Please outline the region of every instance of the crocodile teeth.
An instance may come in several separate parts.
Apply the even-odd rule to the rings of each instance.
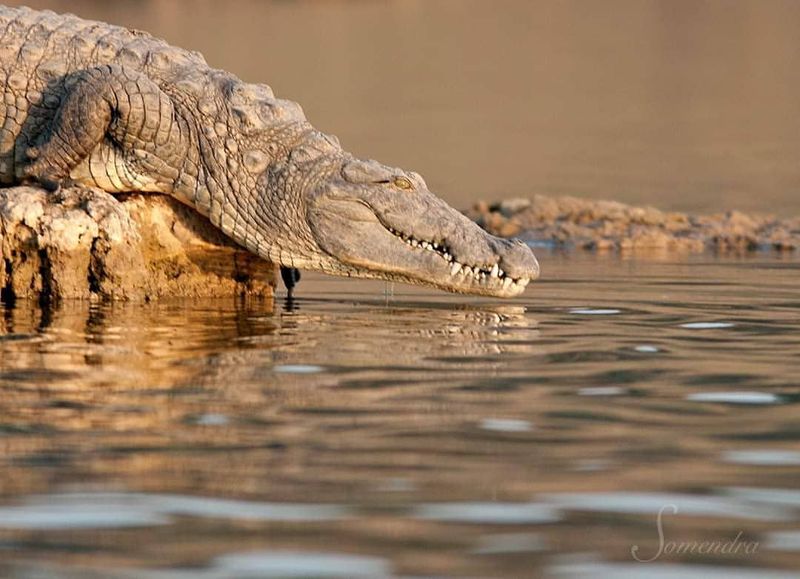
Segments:
[[[450,266],[450,275],[454,276],[458,274],[465,276],[472,276],[476,283],[482,284],[500,282],[503,290],[508,290],[512,285],[524,289],[531,280],[525,278],[515,279],[511,277],[495,263],[491,266],[471,266],[458,262],[444,243],[432,242],[417,239],[412,236],[391,228],[386,229],[411,247],[432,251],[444,259]]]

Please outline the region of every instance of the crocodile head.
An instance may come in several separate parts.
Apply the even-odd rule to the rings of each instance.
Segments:
[[[522,293],[528,283],[539,276],[539,265],[531,249],[520,241],[494,237],[430,192],[422,178],[417,174],[387,167],[374,161],[362,161],[349,157],[308,192],[306,201],[307,221],[315,244],[328,256],[322,268],[325,272],[362,277],[384,279],[431,286],[453,292],[511,298]]]

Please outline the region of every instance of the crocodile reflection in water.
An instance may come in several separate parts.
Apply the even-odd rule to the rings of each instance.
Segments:
[[[68,372],[70,383],[89,386],[109,380],[116,386],[136,388],[155,383],[172,386],[199,382],[223,388],[233,381],[257,379],[271,373],[275,364],[310,363],[336,369],[340,375],[345,369],[360,370],[402,366],[408,369],[452,368],[457,360],[463,370],[467,357],[490,356],[506,352],[531,353],[538,335],[535,321],[525,314],[525,307],[508,305],[452,306],[427,303],[364,304],[360,307],[341,307],[336,301],[296,301],[290,311],[276,308],[272,302],[232,302],[224,304],[210,300],[188,310],[168,303],[146,305],[65,303],[44,308],[21,301],[4,308],[0,336],[14,336],[14,347],[0,345],[3,372],[35,367],[40,371]],[[131,359],[125,375],[107,376],[103,366],[120,364],[120,355]],[[171,320],[187,317],[191,333],[178,333]],[[183,360],[179,365],[162,362],[170,356]],[[492,361],[480,357],[475,363],[492,365]]]

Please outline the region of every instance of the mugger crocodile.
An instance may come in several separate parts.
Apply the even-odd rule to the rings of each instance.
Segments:
[[[284,268],[316,270],[330,274],[401,281],[456,292],[503,297],[519,296],[540,271],[532,250],[520,241],[494,237],[430,192],[419,174],[356,158],[342,149],[336,138],[316,130],[308,123],[298,103],[276,98],[268,85],[244,83],[232,74],[209,67],[200,54],[180,49],[139,31],[45,11],[0,6],[0,72],[4,95],[0,105],[0,186],[34,181],[52,190],[67,182],[99,188],[109,192],[152,192],[170,195],[197,210],[241,246]]]

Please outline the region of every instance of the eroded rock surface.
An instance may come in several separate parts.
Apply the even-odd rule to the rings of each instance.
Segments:
[[[617,202],[588,200],[571,197],[551,197],[536,195],[529,199],[512,199],[493,204],[482,202],[475,205],[467,214],[490,232],[503,237],[519,236],[528,241],[551,243],[558,247],[607,250],[670,250],[699,252],[707,250],[724,251],[745,251],[768,250],[788,251],[800,249],[800,218],[793,219],[745,214],[735,211],[711,215],[696,216],[683,213],[665,212],[649,207],[636,207]]]
[[[136,300],[184,296],[217,297],[239,295],[271,296],[275,278],[275,266],[233,244],[199,214],[166,196],[137,194],[116,197],[97,189],[74,187],[50,193],[35,187],[21,186],[0,190],[0,248],[2,255],[0,282],[4,299],[23,298],[57,299],[64,298],[104,298]]]

